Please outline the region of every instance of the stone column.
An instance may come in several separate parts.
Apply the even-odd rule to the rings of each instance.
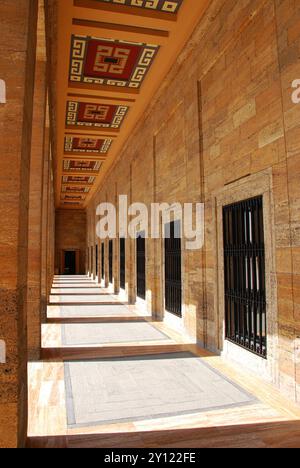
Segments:
[[[41,318],[42,322],[46,322],[47,301],[48,303],[47,292],[47,240],[48,218],[48,197],[49,193],[48,189],[49,177],[49,171],[50,165],[49,161],[50,155],[50,134],[49,129],[47,126],[45,130],[44,149],[44,161],[43,174],[42,197],[42,215],[41,238]]]
[[[114,261],[113,265],[114,287],[114,293],[119,295],[120,291],[120,245],[119,224],[119,216],[118,195],[118,188],[116,183],[115,186],[114,205],[116,208],[116,212],[117,216],[116,223],[117,221],[116,238],[114,241],[114,250],[113,255]]]
[[[86,251],[85,266],[85,274],[88,275],[89,271],[89,262],[88,253],[88,249],[86,246]]]
[[[101,284],[102,280],[101,262],[102,260],[101,244],[101,240],[98,236],[96,231],[95,230],[96,242],[96,243],[98,247],[98,284]],[[99,219],[98,217],[95,218],[96,226]],[[98,205],[98,201],[96,201],[95,206],[95,211]],[[95,215],[96,217],[96,214]]]
[[[50,153],[49,181],[48,184],[49,189],[48,198],[48,216],[47,239],[47,303],[51,292],[51,288],[53,283],[54,268],[55,248],[55,211],[54,194],[53,171],[53,164],[51,152]]]
[[[102,282],[102,246],[101,241],[98,237],[97,239],[98,245],[98,284],[101,284]]]
[[[162,280],[162,262],[161,241],[160,237],[155,239],[149,239],[148,246],[149,246],[148,267],[150,271],[150,275],[148,275],[150,283],[151,293],[151,313],[153,318],[158,321],[163,321],[164,317],[163,303]],[[157,203],[157,171],[156,148],[156,137],[154,134],[153,139],[153,194],[152,192],[153,203]]]
[[[136,303],[136,245],[136,241],[129,236],[128,238],[126,247],[128,248],[128,257],[126,269],[126,275],[128,279],[127,287],[128,301],[131,305]],[[131,205],[133,201],[132,190],[132,163],[130,166],[130,191],[128,199],[128,203]]]
[[[44,6],[42,1],[39,8],[38,31],[38,49],[35,74],[34,108],[33,113],[32,142],[31,151],[30,174],[29,213],[28,252],[28,290],[27,294],[28,314],[27,318],[28,336],[28,356],[29,360],[39,359],[41,344],[41,253],[42,231],[42,197],[44,158],[44,147],[46,108],[46,64],[45,41],[45,29]]]
[[[87,227],[88,241],[88,246],[89,264],[89,275],[92,279],[93,275],[93,266],[92,247],[92,240],[91,234],[92,236],[91,216],[91,213],[89,210],[88,215],[88,220],[87,224],[88,228]]]
[[[0,259],[2,266],[2,272],[0,280],[0,339],[5,341],[7,350],[6,364],[0,364],[0,447],[22,447],[25,443],[27,427],[27,336],[26,315],[28,232],[28,216],[30,160],[36,49],[36,39],[38,2],[34,0],[21,0],[17,2],[5,1],[0,2],[0,62],[1,78],[7,83],[7,104],[0,104],[0,141],[6,144],[1,147],[0,168],[0,180],[2,207],[1,214],[0,247]]]
[[[94,281],[96,278],[96,243],[95,224],[95,213],[94,206],[92,206],[91,221],[91,244],[93,248],[93,256],[92,263],[93,267],[92,272],[92,277]]]

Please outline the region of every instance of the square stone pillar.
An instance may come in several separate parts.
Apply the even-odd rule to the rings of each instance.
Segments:
[[[49,202],[48,204],[49,192],[48,187],[50,180],[49,174],[50,172],[50,133],[49,128],[46,127],[45,131],[44,146],[44,161],[43,174],[42,197],[42,217],[41,234],[42,232],[41,241],[41,321],[45,323],[46,319],[48,299],[47,293],[48,289],[47,274],[47,264],[48,226],[48,218]]]
[[[43,189],[43,175],[45,156],[45,138],[47,138],[46,125],[46,107],[47,103],[46,82],[46,52],[45,25],[44,4],[40,1],[38,23],[38,35],[37,50],[38,50],[36,62],[33,119],[30,172],[29,207],[28,255],[28,289],[27,294],[28,314],[27,318],[28,334],[28,359],[31,360],[39,359],[41,346],[41,301],[42,293],[41,282],[42,278],[41,274],[42,252],[42,214],[43,197],[41,196]]]
[[[34,0],[0,1],[0,62],[1,78],[5,81],[7,89],[7,102],[0,105],[0,141],[6,144],[1,147],[0,164],[1,209],[0,258],[2,273],[0,279],[0,340],[5,340],[7,353],[6,364],[0,364],[0,447],[22,447],[25,443],[27,427],[27,328],[26,324],[27,310],[27,266],[28,244],[28,222],[30,154],[32,131],[33,103],[35,68],[38,1]]]

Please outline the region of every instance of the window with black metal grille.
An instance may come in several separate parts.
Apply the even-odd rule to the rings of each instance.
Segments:
[[[96,276],[98,276],[98,245],[95,246],[96,263]]]
[[[105,277],[105,253],[104,242],[102,242],[101,247],[101,277],[103,281]]]
[[[126,275],[125,271],[126,267],[126,255],[125,238],[120,238],[120,287],[123,289],[125,289],[126,279]]]
[[[137,287],[137,296],[142,299],[146,299],[146,245],[145,234],[146,233],[142,232],[137,235],[136,244],[136,265]]]
[[[182,245],[180,233],[181,226],[179,221],[175,221],[165,226],[165,230],[168,234],[165,239],[165,307],[168,312],[180,317],[182,316]]]
[[[111,239],[109,242],[109,282],[112,283],[113,283],[113,242]]]
[[[225,301],[225,319],[226,339],[263,357],[267,357],[267,325],[266,308],[265,253],[263,207],[263,198],[262,196],[223,207],[224,255]]]

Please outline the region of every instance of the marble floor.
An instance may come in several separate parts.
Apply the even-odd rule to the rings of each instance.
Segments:
[[[152,321],[151,317],[137,306],[131,306],[87,277],[55,277],[48,313],[48,319],[42,329],[43,338],[42,361],[29,363],[29,404],[28,447],[278,447],[300,447],[300,409],[280,395],[276,389],[219,356],[213,355],[200,348],[164,323]]]

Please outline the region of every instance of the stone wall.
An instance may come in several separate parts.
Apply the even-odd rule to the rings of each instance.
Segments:
[[[80,251],[80,274],[84,274],[86,269],[86,262],[85,258],[86,252],[86,213],[81,210],[57,210],[56,213],[55,242],[55,270],[60,273],[61,267],[61,252],[68,249]]]
[[[95,207],[99,201],[115,202],[117,194],[127,194],[130,201],[145,202],[205,202],[205,246],[202,251],[184,252],[184,329],[201,344],[213,350],[225,352],[223,336],[220,332],[220,303],[218,295],[219,249],[217,238],[220,227],[216,212],[217,201],[231,191],[249,193],[256,190],[261,180],[266,181],[265,193],[270,201],[269,216],[270,234],[265,243],[270,254],[268,306],[272,319],[272,354],[269,366],[241,351],[243,365],[255,370],[278,386],[292,399],[300,402],[300,342],[299,338],[300,264],[300,196],[300,105],[292,104],[292,81],[300,78],[300,5],[298,0],[214,0],[166,80],[162,83],[160,91],[103,183],[88,210],[88,244],[95,245]],[[158,317],[163,317],[162,272],[162,247],[160,241],[148,240],[147,245],[147,307]],[[135,300],[134,259],[134,242],[127,239],[127,291],[131,301]],[[228,357],[239,360],[237,349],[227,349]],[[115,278],[118,285],[118,269],[115,261]]]

